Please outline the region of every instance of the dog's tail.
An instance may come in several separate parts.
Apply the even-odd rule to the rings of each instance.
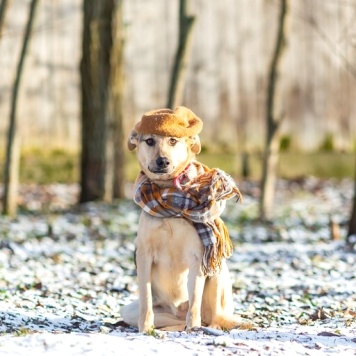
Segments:
[[[251,322],[247,320],[244,320],[234,315],[227,315],[221,314],[223,315],[218,315],[214,318],[209,326],[210,327],[223,330],[239,329],[246,330],[251,329],[256,325]]]

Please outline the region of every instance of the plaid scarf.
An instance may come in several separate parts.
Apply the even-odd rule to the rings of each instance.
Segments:
[[[182,217],[192,222],[202,242],[204,249],[202,268],[204,274],[210,276],[219,271],[221,267],[221,259],[230,257],[232,252],[233,247],[226,227],[220,216],[225,207],[226,200],[236,196],[238,201],[242,197],[232,178],[222,171],[216,168],[210,169],[201,163],[194,161],[179,176],[174,179],[174,186],[167,188],[161,188],[154,183],[150,182],[146,175],[141,171],[135,183],[134,192],[134,201],[147,213],[156,217],[170,217],[175,218]],[[195,168],[198,174],[192,179],[188,178],[190,170]]]

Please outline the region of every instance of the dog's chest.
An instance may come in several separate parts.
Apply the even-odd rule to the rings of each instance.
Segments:
[[[195,228],[186,219],[180,218],[156,218],[143,214],[140,224],[140,229],[137,240],[137,247],[144,246],[147,253],[152,255],[153,261],[156,264],[168,267],[177,268],[177,266],[184,267],[192,263],[192,259],[196,260],[202,258],[203,249],[202,244]]]

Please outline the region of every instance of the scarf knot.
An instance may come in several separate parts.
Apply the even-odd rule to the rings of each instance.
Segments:
[[[182,217],[192,222],[202,242],[204,249],[202,265],[202,269],[205,275],[212,276],[221,269],[221,262],[222,258],[230,258],[233,248],[226,226],[220,217],[226,205],[226,200],[237,196],[237,201],[242,199],[241,193],[230,176],[218,168],[210,169],[201,163],[194,161],[177,177],[175,178],[173,187],[163,188],[150,181],[146,175],[141,172],[136,181],[134,189],[134,200],[147,214],[157,217],[175,218]],[[189,177],[189,172],[195,168],[197,174],[191,180]]]

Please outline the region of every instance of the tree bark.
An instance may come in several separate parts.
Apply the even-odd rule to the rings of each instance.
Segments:
[[[11,0],[2,0],[1,4],[0,5],[0,38],[2,37],[2,33],[5,23],[7,14],[10,1]]]
[[[269,70],[268,81],[266,109],[266,117],[267,131],[262,173],[260,207],[260,219],[267,220],[273,216],[273,207],[276,178],[276,174],[279,157],[280,128],[283,117],[281,107],[277,117],[276,110],[276,96],[279,95],[277,88],[278,82],[278,75],[286,43],[286,22],[288,14],[289,0],[280,0],[281,8],[279,18],[276,42]]]
[[[80,69],[81,73],[82,97],[82,141],[81,164],[81,189],[80,202],[84,202],[98,200],[103,200],[105,191],[106,137],[106,131],[105,124],[107,121],[105,106],[108,95],[107,91],[109,75],[109,56],[102,41],[105,34],[109,32],[107,20],[104,18],[101,3],[94,0],[84,0],[83,7],[83,28],[82,57]]]
[[[125,82],[124,71],[124,56],[125,38],[123,20],[123,9],[122,11],[123,0],[118,0],[117,5],[117,11],[115,25],[113,26],[114,40],[114,44],[112,54],[112,112],[114,124],[113,132],[114,132],[113,142],[114,160],[113,187],[113,198],[117,198],[121,199],[125,197],[125,183],[126,179],[125,172],[125,149],[124,128],[123,121],[124,123],[123,107]]]
[[[178,46],[171,75],[168,98],[167,103],[167,107],[172,109],[181,104],[183,99],[185,81],[189,55],[191,51],[192,36],[195,20],[195,16],[188,16],[187,13],[188,0],[180,0],[179,11],[179,37]]]
[[[351,214],[349,222],[347,238],[347,243],[350,248],[350,249],[354,250],[355,249],[356,241],[356,164],[355,166],[355,173],[354,192],[353,205]]]
[[[16,115],[18,94],[22,77],[23,69],[28,47],[30,43],[31,36],[33,25],[35,20],[35,16],[39,0],[32,0],[30,6],[29,14],[23,40],[23,43],[17,68],[17,70],[12,92],[9,125],[7,136],[7,142],[4,172],[4,185],[3,208],[3,213],[12,216],[16,214],[17,205],[16,203],[17,197],[19,169],[19,149],[20,151],[18,133],[16,125]]]
[[[114,151],[121,150],[120,145],[116,140],[121,135],[122,125],[122,114],[117,105],[122,105],[121,94],[118,84],[121,81],[117,78],[123,73],[118,69],[119,55],[118,45],[113,37],[116,30],[116,20],[117,6],[121,7],[121,1],[111,0],[96,1],[92,0],[84,0],[83,32],[81,69],[82,101],[82,137],[81,168],[81,187],[80,202],[99,200],[111,201],[113,195],[115,161],[123,169],[121,155],[119,159]]]

